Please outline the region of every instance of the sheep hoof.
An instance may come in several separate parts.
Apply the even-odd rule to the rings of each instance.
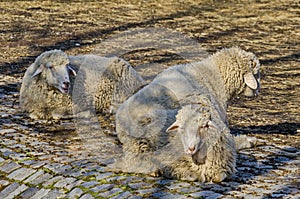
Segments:
[[[162,173],[159,169],[149,174],[151,177],[159,177],[163,174]]]
[[[225,178],[226,180],[227,176],[225,172],[223,172],[215,176],[215,179],[214,177],[213,182],[222,182]]]
[[[236,145],[236,149],[239,150],[250,148],[254,148],[252,147],[256,146],[257,142],[257,138],[253,137],[251,137],[244,135],[239,135],[234,137],[235,139]]]
[[[184,177],[180,178],[183,180],[188,181],[197,181],[198,179],[198,175],[197,177],[196,173],[192,172],[187,172],[189,173],[185,173]]]

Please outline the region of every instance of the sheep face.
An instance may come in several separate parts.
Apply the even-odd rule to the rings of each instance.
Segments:
[[[198,109],[192,105],[184,106],[178,113],[176,117],[176,121],[167,129],[167,132],[177,130],[181,137],[182,143],[184,148],[184,152],[192,157],[194,163],[198,165],[204,163],[207,155],[207,150],[208,146],[207,141],[208,136],[210,136],[210,131],[214,131],[218,130],[217,128],[210,119],[210,114],[204,108]]]
[[[48,85],[55,88],[61,92],[61,93],[65,94],[69,93],[70,83],[70,81],[69,74],[76,75],[76,73],[69,65],[69,61],[66,55],[65,54],[60,51],[58,52],[61,52],[59,55],[57,51],[54,51],[51,55],[51,51],[50,51],[38,58],[39,60],[38,59],[39,66],[31,77],[33,78],[37,76],[40,76],[40,78],[44,79]]]
[[[244,95],[247,97],[252,97],[257,96],[260,89],[260,69],[259,71],[260,65],[259,60],[256,58],[254,54],[250,53],[248,53],[248,55],[250,58],[249,64],[250,70],[250,71],[245,74],[244,77],[244,81],[246,85],[246,87],[244,90]]]

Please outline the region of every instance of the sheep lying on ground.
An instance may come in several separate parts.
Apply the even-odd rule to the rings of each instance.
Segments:
[[[176,131],[179,133],[183,146],[184,151],[187,155],[178,156],[166,162],[166,158],[163,158],[163,166],[161,172],[166,177],[181,179],[191,181],[210,182],[208,181],[220,182],[231,177],[235,173],[236,157],[236,148],[234,140],[229,130],[226,126],[225,121],[220,120],[219,115],[213,115],[218,111],[212,110],[216,107],[203,104],[190,104],[182,107],[179,111],[176,117],[176,121],[167,129],[167,132]],[[180,144],[176,144],[176,146],[180,146]],[[176,142],[179,143],[180,139]]]
[[[69,60],[66,54],[60,50],[52,50],[43,53],[37,57],[34,63],[27,69],[23,78],[21,87],[20,92],[20,104],[23,110],[29,113],[29,116],[36,119],[38,118],[47,119],[54,118],[58,118],[62,115],[70,114],[72,111],[72,105],[70,97],[68,94],[70,91],[71,84],[69,75],[71,74],[75,77],[76,73],[69,65]]]
[[[76,107],[80,107],[82,102],[90,101],[89,108],[97,112],[109,111],[113,107],[121,103],[131,95],[143,85],[145,84],[143,80],[133,68],[128,63],[121,59],[116,57],[107,58],[94,55],[88,55],[68,56],[60,50],[51,50],[41,54],[27,70],[23,78],[20,94],[20,104],[24,111],[28,112],[31,118],[50,119],[57,119],[73,115],[73,99],[77,102]],[[72,78],[68,78],[71,71]],[[88,95],[92,99],[85,99]],[[73,77],[76,73],[76,78]]]
[[[155,175],[159,173],[166,177],[184,180],[206,182],[208,181],[219,182],[229,178],[235,173],[236,153],[236,149],[234,139],[226,125],[225,118],[221,118],[217,111],[219,107],[212,106],[209,96],[198,94],[194,94],[190,96],[187,96],[176,116],[176,121],[166,130],[168,134],[168,143],[163,146],[157,147],[148,143],[147,139],[133,138],[127,143],[124,143],[123,148],[128,149],[118,161],[114,164],[109,166],[109,170],[131,172],[135,172]],[[173,131],[179,131],[175,134]]]
[[[185,104],[187,104],[186,99],[194,93],[198,93],[198,95],[204,95],[209,97],[210,104],[214,107],[215,123],[224,125],[221,129],[226,128],[227,121],[226,116],[227,103],[233,98],[242,94],[249,96],[257,95],[259,88],[259,62],[255,55],[244,51],[239,48],[224,49],[217,53],[200,62],[174,66],[164,71],[160,74],[149,84],[132,96],[121,105],[117,112],[116,119],[116,129],[119,140],[122,142],[124,155],[113,165],[109,167],[128,172],[133,172],[150,173],[155,172],[158,168],[164,170],[165,164],[163,167],[157,166],[162,159],[157,159],[153,162],[149,155],[157,151],[167,151],[168,143],[173,139],[166,131],[171,125],[175,121],[175,117],[179,109]],[[197,96],[192,100],[188,100],[193,104],[197,104]],[[235,150],[229,149],[234,155]],[[198,177],[198,180],[202,181],[204,180]],[[138,165],[142,164],[143,169]],[[163,158],[168,157],[163,154]],[[127,160],[131,164],[126,164]]]

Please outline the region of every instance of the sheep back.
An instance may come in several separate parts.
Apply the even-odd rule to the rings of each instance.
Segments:
[[[77,102],[82,102],[86,97],[86,104],[90,104],[82,107],[94,107],[97,112],[106,112],[112,109],[112,107],[121,103],[125,100],[137,90],[146,83],[144,81],[142,78],[127,62],[120,58],[114,57],[108,58],[95,55],[79,55],[75,56],[69,56],[70,62],[72,66],[80,67],[76,79],[74,83],[74,87],[72,95],[73,99]]]

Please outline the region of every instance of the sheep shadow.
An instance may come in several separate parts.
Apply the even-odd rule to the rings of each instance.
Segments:
[[[276,134],[289,135],[293,135],[297,134],[297,129],[300,129],[300,123],[292,122],[282,122],[284,123],[272,124],[260,126],[256,126],[236,127],[232,127],[231,129],[231,133],[235,135],[240,134],[244,134],[249,135],[254,134]]]
[[[298,189],[300,184],[297,178],[299,179],[299,173],[293,172],[289,175],[283,174],[286,170],[292,169],[291,165],[298,163],[299,159],[300,149],[299,144],[292,138],[300,135],[297,129],[300,129],[300,123],[291,123],[285,122],[279,124],[259,126],[233,127],[231,129],[232,134],[245,134],[249,136],[254,136],[260,138],[272,138],[274,139],[267,144],[262,144],[252,148],[239,151],[237,159],[237,172],[232,180],[238,183],[237,188],[244,184],[251,184],[259,182],[269,181],[276,185],[277,189],[272,189],[265,197],[271,197],[275,195],[278,196],[286,194],[290,194],[291,190],[289,189]],[[284,183],[276,179],[281,175],[285,175]]]

